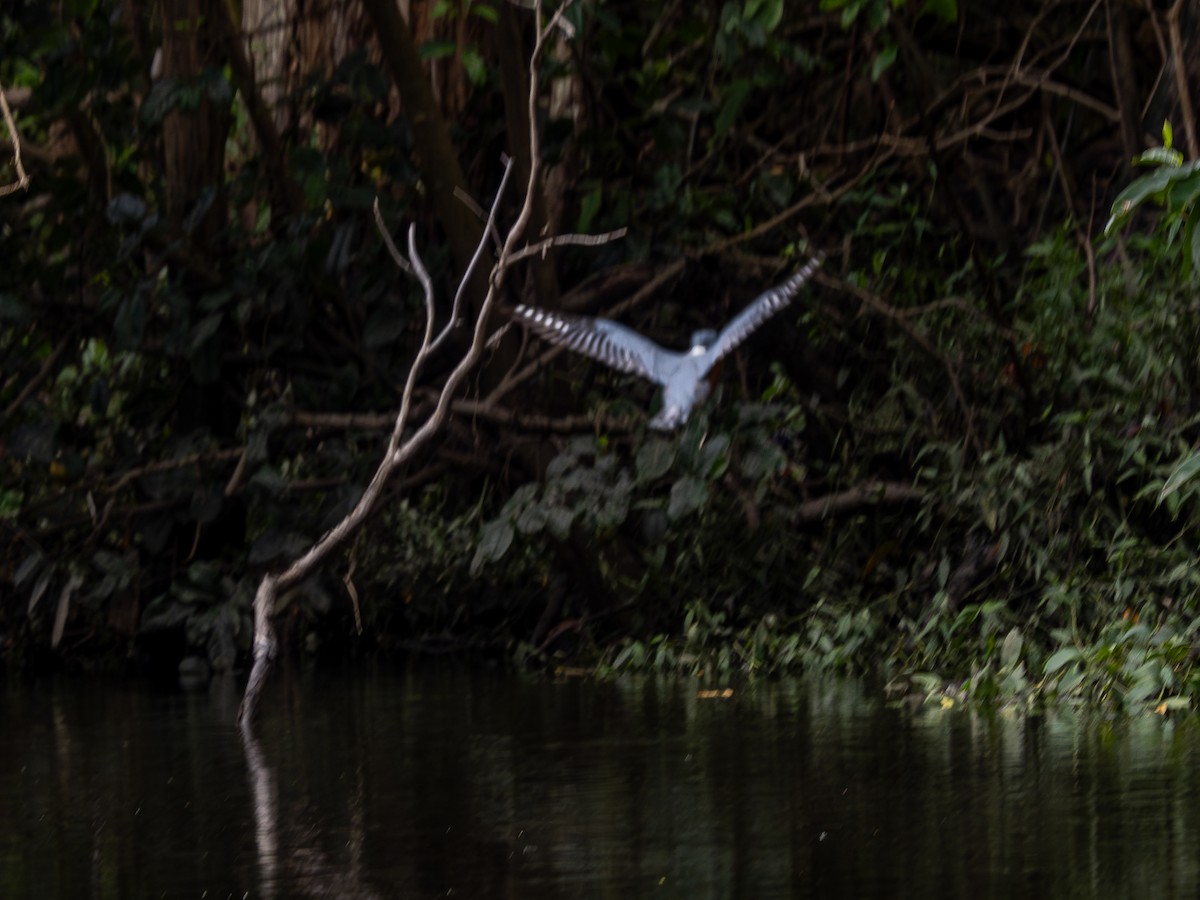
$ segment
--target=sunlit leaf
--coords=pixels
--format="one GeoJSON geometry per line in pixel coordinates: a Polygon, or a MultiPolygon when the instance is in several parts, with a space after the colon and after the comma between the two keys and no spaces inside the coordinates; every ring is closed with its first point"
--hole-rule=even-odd
{"type": "Polygon", "coordinates": [[[1160,147],[1150,148],[1134,157],[1134,164],[1145,165],[1156,165],[1172,167],[1180,167],[1184,160],[1183,156],[1179,151],[1173,150],[1168,147],[1160,147]]]}

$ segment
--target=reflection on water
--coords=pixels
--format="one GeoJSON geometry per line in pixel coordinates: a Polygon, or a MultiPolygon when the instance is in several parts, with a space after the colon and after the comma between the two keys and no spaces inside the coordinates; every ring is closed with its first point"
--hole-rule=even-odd
{"type": "Polygon", "coordinates": [[[136,686],[89,682],[5,687],[0,696],[0,897],[630,897],[634,896],[731,897],[1196,896],[1200,888],[1200,726],[1149,719],[1123,723],[897,711],[857,686],[765,682],[738,688],[731,699],[700,697],[694,682],[642,679],[607,684],[544,680],[441,667],[397,673],[276,679],[261,708],[260,739],[243,743],[235,726],[237,685],[216,685],[208,695],[155,694],[136,686]]]}

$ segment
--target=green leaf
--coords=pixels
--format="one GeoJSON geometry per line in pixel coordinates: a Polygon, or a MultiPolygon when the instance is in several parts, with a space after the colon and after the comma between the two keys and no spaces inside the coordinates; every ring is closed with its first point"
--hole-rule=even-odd
{"type": "Polygon", "coordinates": [[[27,615],[31,615],[42,597],[48,589],[55,571],[54,567],[52,566],[43,570],[35,584],[30,596],[27,611],[27,615]]]}
{"type": "Polygon", "coordinates": [[[500,519],[487,523],[482,530],[470,568],[471,575],[475,575],[486,564],[498,561],[506,554],[513,540],[513,528],[507,520],[500,519]]]}
{"type": "Polygon", "coordinates": [[[895,60],[898,49],[898,45],[893,43],[883,48],[876,56],[873,61],[871,67],[870,76],[872,82],[877,82],[884,72],[891,67],[895,60]]]}
{"type": "Polygon", "coordinates": [[[1007,634],[1002,644],[1001,651],[1001,667],[1006,668],[1012,668],[1014,664],[1018,662],[1023,646],[1023,637],[1019,628],[1014,627],[1007,634]]]}
{"type": "Polygon", "coordinates": [[[423,60],[432,60],[447,57],[451,55],[455,52],[456,46],[454,42],[450,41],[431,41],[426,42],[419,48],[418,55],[423,60]]]}
{"type": "Polygon", "coordinates": [[[1182,166],[1161,168],[1135,180],[1122,191],[1114,201],[1111,208],[1110,219],[1105,226],[1104,233],[1107,237],[1118,224],[1122,223],[1135,209],[1149,198],[1162,195],[1175,182],[1189,177],[1200,170],[1198,163],[1194,162],[1182,166]]]}
{"type": "Polygon", "coordinates": [[[164,117],[177,106],[180,100],[180,86],[178,81],[170,76],[165,76],[155,81],[143,102],[139,111],[139,118],[142,126],[155,126],[161,123],[164,117]]]}
{"type": "Polygon", "coordinates": [[[778,26],[783,16],[784,6],[783,0],[757,0],[757,2],[751,2],[746,4],[746,13],[748,18],[752,18],[761,28],[766,33],[773,32],[778,26]]]}
{"type": "Polygon", "coordinates": [[[522,535],[532,535],[541,531],[545,528],[549,515],[546,507],[538,503],[534,503],[525,507],[517,517],[516,522],[516,528],[522,535]]]}
{"type": "Polygon", "coordinates": [[[671,521],[675,521],[694,512],[703,506],[707,499],[707,488],[705,482],[692,476],[685,476],[677,481],[672,487],[667,512],[668,517],[671,521]]]}
{"type": "Polygon", "coordinates": [[[719,138],[725,135],[737,119],[752,87],[752,82],[747,79],[738,79],[733,82],[725,93],[725,97],[714,124],[715,137],[719,138]]]}
{"type": "Polygon", "coordinates": [[[463,50],[462,59],[462,64],[470,82],[476,86],[481,86],[487,83],[488,77],[488,71],[486,62],[480,54],[471,48],[463,50]]]}
{"type": "Polygon", "coordinates": [[[477,3],[472,5],[471,10],[472,14],[492,24],[498,23],[498,14],[496,10],[493,6],[483,3],[477,3]]]}
{"type": "Polygon", "coordinates": [[[1158,498],[1159,505],[1165,499],[1194,477],[1200,469],[1200,451],[1190,456],[1181,463],[1168,478],[1161,491],[1158,498]]]}
{"type": "Polygon", "coordinates": [[[1177,168],[1183,164],[1183,155],[1178,151],[1172,150],[1166,147],[1159,147],[1149,149],[1134,157],[1133,163],[1140,165],[1157,165],[1177,168]]]}
{"type": "Polygon", "coordinates": [[[922,13],[929,13],[944,23],[952,23],[957,21],[958,17],[957,0],[925,0],[922,9],[922,13]]]}
{"type": "Polygon", "coordinates": [[[787,457],[779,447],[772,445],[765,444],[748,451],[741,460],[741,471],[743,476],[755,482],[759,482],[775,475],[783,469],[787,462],[787,457]]]}
{"type": "Polygon", "coordinates": [[[13,577],[13,586],[19,587],[38,570],[43,562],[43,558],[40,552],[34,551],[19,565],[13,577]]]}
{"type": "Polygon", "coordinates": [[[51,648],[57,648],[63,635],[66,621],[69,610],[71,597],[74,593],[83,583],[83,578],[81,574],[73,572],[67,582],[63,587],[60,593],[51,638],[51,648]]]}
{"type": "Polygon", "coordinates": [[[549,532],[558,540],[565,540],[569,535],[574,518],[574,512],[566,507],[558,506],[548,507],[546,527],[549,532]]]}
{"type": "Polygon", "coordinates": [[[1194,208],[1187,218],[1186,229],[1189,233],[1189,243],[1192,272],[1200,272],[1200,230],[1196,227],[1200,219],[1200,208],[1194,208]]]}
{"type": "Polygon", "coordinates": [[[1081,651],[1074,647],[1067,647],[1059,650],[1052,655],[1047,661],[1042,672],[1046,675],[1051,675],[1058,671],[1068,664],[1079,661],[1082,657],[1081,651]]]}
{"type": "Polygon", "coordinates": [[[1163,147],[1168,150],[1172,147],[1173,139],[1173,131],[1169,120],[1164,120],[1162,129],[1163,147]]]}
{"type": "Polygon", "coordinates": [[[654,481],[667,473],[673,464],[675,456],[675,443],[658,438],[652,438],[639,448],[636,458],[636,467],[638,482],[643,483],[654,481]]]}
{"type": "Polygon", "coordinates": [[[208,341],[219,329],[224,313],[217,312],[204,317],[191,332],[191,349],[195,350],[208,341]]]}

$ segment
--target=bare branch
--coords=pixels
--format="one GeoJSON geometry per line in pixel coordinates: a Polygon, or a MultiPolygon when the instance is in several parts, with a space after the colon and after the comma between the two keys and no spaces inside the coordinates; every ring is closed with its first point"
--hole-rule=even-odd
{"type": "MultiPolygon", "coordinates": [[[[454,298],[449,322],[433,343],[433,349],[437,349],[458,324],[462,300],[476,268],[482,258],[489,236],[498,235],[495,222],[499,207],[505,192],[513,166],[513,159],[507,156],[504,160],[504,169],[500,184],[485,223],[484,229],[475,252],[461,279],[454,298]]],[[[497,236],[496,243],[500,243],[497,236]]]]}
{"type": "Polygon", "coordinates": [[[412,274],[412,268],[409,262],[400,252],[396,246],[383,220],[378,197],[376,197],[373,206],[374,218],[379,232],[393,260],[397,266],[407,273],[412,274]]]}
{"type": "MultiPolygon", "coordinates": [[[[509,230],[491,271],[487,292],[477,315],[471,345],[443,383],[435,408],[420,427],[406,438],[405,434],[417,376],[434,346],[433,333],[434,296],[432,283],[419,255],[415,240],[415,227],[409,229],[409,256],[406,261],[390,241],[376,202],[376,221],[397,264],[415,276],[422,286],[426,311],[426,331],[407,379],[401,405],[386,452],[369,484],[351,512],[281,573],[264,576],[254,599],[254,633],[253,664],[238,714],[245,734],[249,735],[256,708],[277,649],[273,620],[278,595],[309,576],[313,570],[363,524],[383,493],[384,486],[396,468],[416,454],[444,425],[459,386],[481,358],[486,341],[489,316],[531,215],[539,174],[535,109],[538,91],[537,66],[548,33],[562,17],[561,8],[543,29],[540,0],[536,5],[537,40],[530,62],[529,122],[532,151],[530,173],[521,211],[509,230]]],[[[487,244],[486,232],[460,282],[465,284],[487,244]]],[[[489,218],[494,220],[511,164],[507,162],[505,173],[489,218]]],[[[458,305],[456,301],[451,321],[438,340],[454,326],[458,305]]]]}
{"type": "Polygon", "coordinates": [[[17,177],[17,182],[0,187],[0,196],[4,196],[22,189],[28,189],[29,178],[23,166],[21,158],[21,145],[20,136],[3,87],[0,85],[0,109],[9,132],[13,147],[13,162],[17,177]]]}
{"type": "Polygon", "coordinates": [[[552,247],[567,245],[596,246],[611,242],[622,238],[627,232],[628,228],[621,228],[616,230],[596,235],[580,234],[565,234],[545,239],[535,244],[522,249],[513,255],[510,260],[510,264],[532,256],[540,255],[544,256],[552,247]]]}
{"type": "Polygon", "coordinates": [[[1187,77],[1184,44],[1181,36],[1180,19],[1183,0],[1175,0],[1167,14],[1168,31],[1170,42],[1174,76],[1178,95],[1178,104],[1182,115],[1189,158],[1200,156],[1200,147],[1198,143],[1195,119],[1187,77]]]}

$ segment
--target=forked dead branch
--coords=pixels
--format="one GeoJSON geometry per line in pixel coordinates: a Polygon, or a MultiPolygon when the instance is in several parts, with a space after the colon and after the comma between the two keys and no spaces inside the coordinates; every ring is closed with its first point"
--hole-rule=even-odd
{"type": "MultiPolygon", "coordinates": [[[[434,437],[447,421],[456,394],[466,376],[480,359],[488,338],[490,314],[513,263],[532,255],[522,245],[540,182],[537,127],[538,63],[548,38],[560,27],[566,4],[544,23],[540,1],[534,9],[538,28],[529,66],[529,109],[531,160],[529,176],[519,214],[502,239],[495,239],[496,256],[491,268],[486,295],[474,322],[472,342],[442,385],[435,408],[415,431],[409,423],[414,390],[426,359],[460,323],[460,302],[466,285],[484,257],[497,230],[496,219],[513,167],[512,159],[505,160],[504,173],[473,260],[461,279],[449,320],[435,338],[434,323],[435,301],[433,284],[418,252],[415,225],[408,230],[407,259],[395,248],[376,208],[376,221],[397,265],[417,279],[422,288],[426,317],[424,337],[409,372],[389,443],[377,470],[353,510],[281,573],[265,575],[254,598],[253,664],[238,713],[243,730],[251,727],[257,706],[277,650],[274,617],[278,597],[308,578],[322,562],[361,527],[379,500],[390,477],[434,437]]],[[[573,235],[558,239],[560,243],[597,243],[615,236],[590,237],[573,235]]]]}

